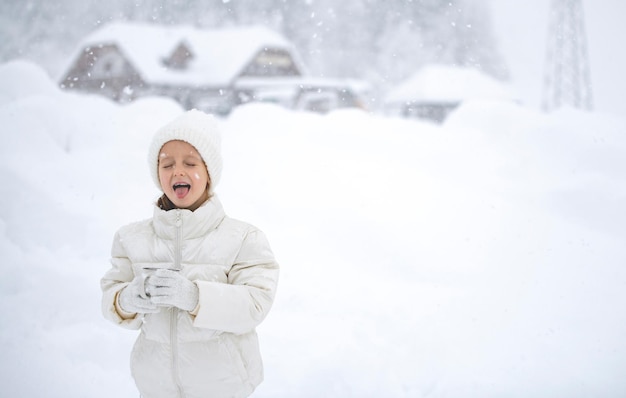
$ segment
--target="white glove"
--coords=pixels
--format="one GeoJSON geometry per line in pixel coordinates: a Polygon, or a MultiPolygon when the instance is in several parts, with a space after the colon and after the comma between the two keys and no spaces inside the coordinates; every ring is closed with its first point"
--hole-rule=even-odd
{"type": "Polygon", "coordinates": [[[152,303],[150,299],[145,297],[144,290],[144,277],[141,275],[137,275],[131,282],[131,283],[121,290],[118,296],[118,303],[122,311],[132,314],[133,313],[155,313],[159,310],[156,304],[152,303]]]}
{"type": "Polygon", "coordinates": [[[199,292],[196,284],[180,274],[180,272],[174,271],[167,269],[159,269],[145,279],[145,292],[150,298],[151,302],[159,306],[176,307],[186,311],[192,311],[197,306],[199,298],[199,292]]]}

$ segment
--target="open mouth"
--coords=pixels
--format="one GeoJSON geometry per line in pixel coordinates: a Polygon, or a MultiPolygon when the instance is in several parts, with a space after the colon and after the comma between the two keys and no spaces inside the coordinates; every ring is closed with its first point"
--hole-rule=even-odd
{"type": "Polygon", "coordinates": [[[184,198],[188,193],[190,189],[190,184],[182,183],[177,183],[173,185],[173,188],[174,192],[178,198],[184,198]]]}

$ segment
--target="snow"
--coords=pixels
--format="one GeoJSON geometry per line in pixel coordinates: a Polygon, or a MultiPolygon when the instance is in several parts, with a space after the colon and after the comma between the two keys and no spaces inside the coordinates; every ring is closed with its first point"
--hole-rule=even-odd
{"type": "Polygon", "coordinates": [[[421,68],[406,80],[390,90],[386,97],[386,103],[430,102],[457,103],[469,99],[489,99],[516,100],[510,88],[505,84],[475,69],[441,65],[428,65],[421,68]]]}
{"type": "MultiPolygon", "coordinates": [[[[564,109],[548,115],[511,103],[472,100],[462,105],[441,125],[387,117],[356,110],[342,110],[323,115],[292,111],[268,104],[243,105],[221,121],[225,172],[217,191],[229,215],[255,224],[266,232],[283,270],[274,308],[259,330],[267,377],[253,397],[553,397],[622,396],[626,394],[626,311],[626,254],[625,250],[626,142],[624,120],[605,114],[564,109]]],[[[5,397],[137,397],[127,365],[135,333],[106,322],[101,315],[99,280],[108,267],[109,249],[116,228],[149,216],[158,193],[150,178],[145,157],[152,132],[182,111],[174,101],[149,97],[123,107],[96,96],[81,96],[57,90],[37,66],[17,60],[0,66],[0,118],[2,122],[0,236],[0,311],[6,316],[0,325],[0,383],[5,397]]]]}

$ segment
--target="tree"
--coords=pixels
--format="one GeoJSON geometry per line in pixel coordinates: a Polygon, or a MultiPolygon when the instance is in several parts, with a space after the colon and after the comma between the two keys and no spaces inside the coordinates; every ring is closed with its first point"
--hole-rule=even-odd
{"type": "Polygon", "coordinates": [[[488,9],[483,0],[355,0],[159,0],[111,0],[104,2],[93,0],[36,0],[25,2],[18,0],[8,0],[0,3],[0,38],[4,44],[0,52],[0,61],[18,57],[24,57],[43,61],[46,68],[54,70],[77,47],[79,39],[102,24],[116,20],[139,21],[169,25],[186,24],[209,28],[225,26],[260,24],[279,31],[294,44],[308,70],[318,76],[363,78],[382,86],[396,83],[427,63],[440,63],[475,67],[496,77],[506,77],[506,69],[499,55],[492,33],[488,9]]]}

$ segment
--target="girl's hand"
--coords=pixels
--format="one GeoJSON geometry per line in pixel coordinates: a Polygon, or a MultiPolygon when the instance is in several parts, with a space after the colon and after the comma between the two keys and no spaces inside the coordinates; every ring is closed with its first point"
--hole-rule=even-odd
{"type": "Polygon", "coordinates": [[[130,314],[139,313],[143,314],[148,313],[155,313],[159,310],[156,304],[152,303],[150,299],[144,296],[144,278],[140,275],[134,278],[131,283],[121,290],[118,296],[118,304],[121,310],[130,314]]]}
{"type": "Polygon", "coordinates": [[[198,288],[196,284],[180,274],[180,272],[167,269],[159,269],[145,279],[145,291],[151,302],[159,306],[176,307],[186,311],[191,311],[195,309],[198,304],[199,296],[198,288]]]}

